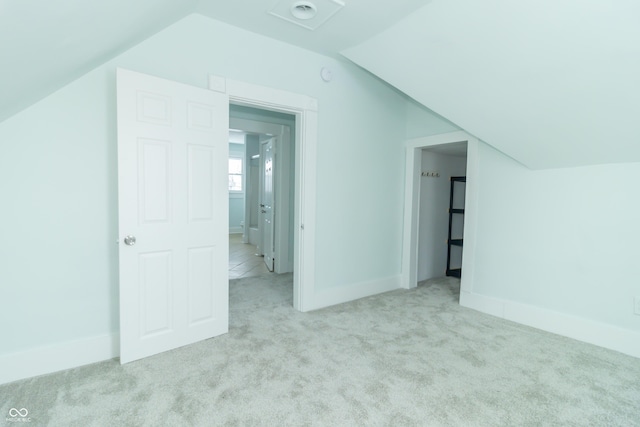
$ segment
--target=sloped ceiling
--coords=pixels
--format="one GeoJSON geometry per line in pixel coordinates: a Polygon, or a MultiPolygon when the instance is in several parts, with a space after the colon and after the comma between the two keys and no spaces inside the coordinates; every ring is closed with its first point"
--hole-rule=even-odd
{"type": "Polygon", "coordinates": [[[194,9],[198,0],[115,0],[103,1],[69,0],[0,0],[0,122],[104,62],[188,14],[194,9]]]}
{"type": "Polygon", "coordinates": [[[30,105],[90,70],[189,14],[198,13],[239,27],[331,56],[339,56],[339,51],[363,41],[391,25],[430,0],[381,0],[374,3],[369,0],[346,0],[347,5],[317,30],[311,31],[275,17],[268,13],[279,1],[287,1],[293,4],[296,0],[133,0],[0,0],[0,122],[30,105]]]}
{"type": "Polygon", "coordinates": [[[294,4],[298,0],[237,0],[229,1],[201,0],[197,8],[197,12],[232,25],[330,56],[336,56],[342,50],[362,42],[380,32],[432,0],[343,0],[345,6],[330,19],[317,29],[312,31],[282,20],[268,13],[277,4],[285,3],[294,4]]]}
{"type": "Polygon", "coordinates": [[[400,89],[425,106],[531,168],[548,168],[640,160],[640,9],[638,0],[381,0],[345,0],[346,6],[319,29],[311,31],[274,17],[268,13],[280,0],[134,0],[87,1],[83,0],[0,0],[0,122],[97,66],[190,13],[195,12],[258,33],[331,56],[341,54],[400,89]]]}
{"type": "Polygon", "coordinates": [[[390,28],[355,47],[342,51],[345,56],[469,132],[533,169],[635,161],[640,161],[640,2],[633,0],[586,1],[582,0],[434,0],[390,28]]]}

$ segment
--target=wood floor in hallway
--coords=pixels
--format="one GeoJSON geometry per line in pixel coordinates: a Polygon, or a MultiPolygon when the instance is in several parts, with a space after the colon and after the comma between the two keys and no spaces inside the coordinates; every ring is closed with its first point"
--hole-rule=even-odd
{"type": "Polygon", "coordinates": [[[234,279],[257,276],[269,272],[264,262],[264,257],[256,255],[257,250],[255,245],[242,243],[242,234],[229,234],[229,279],[234,279]]]}

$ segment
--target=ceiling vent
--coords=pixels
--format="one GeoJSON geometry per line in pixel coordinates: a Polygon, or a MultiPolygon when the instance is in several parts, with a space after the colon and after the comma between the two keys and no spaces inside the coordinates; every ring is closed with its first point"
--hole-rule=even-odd
{"type": "Polygon", "coordinates": [[[324,23],[346,5],[342,0],[305,0],[301,1],[281,0],[269,12],[270,14],[310,30],[314,30],[324,23]]]}
{"type": "Polygon", "coordinates": [[[317,14],[317,10],[316,5],[312,3],[307,1],[299,1],[292,5],[290,10],[293,17],[300,20],[306,20],[313,19],[317,14]]]}

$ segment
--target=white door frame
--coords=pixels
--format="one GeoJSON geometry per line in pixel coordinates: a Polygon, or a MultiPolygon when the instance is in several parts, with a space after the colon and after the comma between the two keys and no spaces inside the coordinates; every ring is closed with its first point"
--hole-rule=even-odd
{"type": "Polygon", "coordinates": [[[464,293],[471,293],[474,274],[473,270],[475,253],[478,203],[477,185],[478,173],[478,140],[465,132],[460,131],[413,139],[406,141],[405,191],[402,262],[401,287],[408,289],[417,287],[418,255],[418,240],[420,204],[420,180],[422,164],[422,150],[429,147],[454,143],[467,142],[467,179],[465,197],[464,240],[462,266],[461,291],[461,299],[464,293]]]}
{"type": "Polygon", "coordinates": [[[295,309],[303,312],[312,309],[312,299],[315,287],[315,214],[316,186],[316,162],[318,123],[318,104],[316,99],[303,95],[252,84],[227,79],[221,76],[209,75],[209,89],[229,94],[230,103],[291,114],[295,116],[296,129],[295,146],[295,171],[294,246],[293,305],[295,309]]]}

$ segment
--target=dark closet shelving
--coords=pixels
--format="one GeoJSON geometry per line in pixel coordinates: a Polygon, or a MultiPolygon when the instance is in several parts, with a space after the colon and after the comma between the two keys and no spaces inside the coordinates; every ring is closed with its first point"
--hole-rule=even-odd
{"type": "Polygon", "coordinates": [[[464,208],[454,208],[454,195],[456,191],[464,191],[464,186],[456,185],[456,183],[466,183],[466,176],[450,177],[450,194],[449,217],[449,221],[447,245],[447,259],[446,276],[450,276],[460,278],[461,276],[461,268],[451,268],[451,250],[452,246],[463,247],[463,238],[453,238],[452,233],[454,215],[464,215],[464,208]],[[462,187],[462,190],[455,188],[457,187],[462,187]]]}

